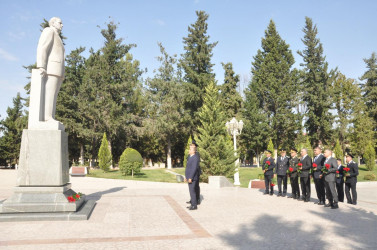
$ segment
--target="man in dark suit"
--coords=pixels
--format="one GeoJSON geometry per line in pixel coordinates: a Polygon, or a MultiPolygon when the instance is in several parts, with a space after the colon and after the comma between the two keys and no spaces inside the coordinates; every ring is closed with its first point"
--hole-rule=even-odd
{"type": "MultiPolygon", "coordinates": [[[[195,153],[199,158],[198,176],[198,181],[196,183],[195,187],[197,199],[197,205],[200,205],[201,201],[200,196],[200,176],[202,172],[201,173],[200,162],[200,155],[197,149],[198,147],[195,140],[192,140],[192,142],[189,147],[194,149],[196,153],[195,153]]],[[[191,200],[186,202],[187,204],[191,204],[191,200]]],[[[191,155],[186,156],[189,158],[190,156],[191,155]]]]}
{"type": "Polygon", "coordinates": [[[185,179],[188,183],[190,195],[191,206],[188,206],[189,210],[196,210],[197,208],[197,200],[196,187],[197,183],[199,180],[198,167],[199,169],[199,158],[195,151],[194,147],[190,147],[189,154],[190,155],[187,161],[187,163],[185,173],[185,179]]]}
{"type": "Polygon", "coordinates": [[[293,148],[291,150],[291,158],[289,161],[289,169],[291,169],[290,173],[287,175],[289,175],[292,189],[292,196],[291,196],[287,198],[299,199],[300,195],[299,180],[298,182],[299,176],[297,170],[299,160],[297,156],[297,149],[293,148]]]}
{"type": "Polygon", "coordinates": [[[344,174],[346,178],[345,183],[345,192],[347,200],[347,203],[350,204],[356,205],[357,203],[357,194],[356,189],[357,177],[359,173],[358,170],[358,165],[353,160],[353,155],[349,153],[348,153],[346,157],[347,164],[347,168],[351,169],[347,172],[349,173],[344,173],[344,174]],[[352,192],[352,199],[350,193],[350,192],[350,188],[352,192]]]}
{"type": "Polygon", "coordinates": [[[274,171],[273,171],[275,167],[274,159],[271,156],[272,152],[268,150],[265,153],[266,157],[264,160],[262,165],[264,174],[265,182],[265,187],[266,189],[264,194],[266,195],[267,194],[273,195],[273,191],[272,180],[274,176],[274,171]],[[269,193],[269,189],[270,187],[270,191],[269,193]]]}
{"type": "Polygon", "coordinates": [[[322,149],[320,147],[316,147],[314,150],[314,154],[315,156],[313,160],[313,166],[312,164],[313,170],[313,177],[315,185],[318,201],[316,204],[320,205],[324,205],[326,200],[325,193],[325,188],[324,179],[320,178],[322,167],[323,169],[325,158],[322,153],[322,149]]]}
{"type": "Polygon", "coordinates": [[[310,192],[311,194],[310,185],[310,173],[309,173],[312,166],[312,161],[311,157],[307,155],[307,149],[303,148],[300,152],[301,156],[300,163],[302,164],[299,168],[301,172],[300,175],[300,180],[302,195],[302,199],[305,203],[310,201],[310,192]]]}
{"type": "Polygon", "coordinates": [[[330,205],[332,209],[337,209],[338,207],[338,197],[336,191],[336,172],[338,168],[337,162],[336,159],[331,156],[332,155],[332,151],[328,149],[326,149],[324,153],[324,155],[326,159],[324,163],[324,167],[322,172],[321,177],[325,179],[326,191],[326,195],[329,202],[328,204],[325,204],[325,207],[330,207],[330,205]]]}
{"type": "Polygon", "coordinates": [[[281,196],[285,197],[286,196],[287,188],[287,172],[289,165],[289,159],[286,155],[286,151],[285,149],[281,149],[280,152],[281,155],[277,160],[275,172],[277,176],[278,192],[278,197],[281,196]],[[283,194],[282,191],[282,181],[283,183],[283,194]]]}
{"type": "Polygon", "coordinates": [[[341,159],[337,159],[337,165],[338,165],[336,181],[336,186],[338,197],[338,201],[340,202],[344,202],[344,182],[343,167],[341,161],[341,159]]]}

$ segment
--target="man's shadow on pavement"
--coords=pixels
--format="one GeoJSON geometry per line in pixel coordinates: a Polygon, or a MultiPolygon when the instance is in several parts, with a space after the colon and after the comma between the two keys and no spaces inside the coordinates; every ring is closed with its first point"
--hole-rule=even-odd
{"type": "MultiPolygon", "coordinates": [[[[266,214],[249,224],[243,224],[239,227],[237,232],[231,233],[225,233],[218,236],[235,249],[326,249],[330,247],[323,237],[328,230],[325,225],[321,226],[315,225],[311,231],[307,231],[306,226],[311,221],[315,221],[315,218],[307,222],[299,220],[289,221],[284,220],[284,214],[281,216],[273,216],[266,214]]],[[[356,248],[361,249],[375,249],[377,245],[377,216],[375,213],[366,211],[362,208],[355,207],[348,211],[342,211],[342,203],[340,203],[340,208],[336,210],[324,209],[320,211],[311,211],[313,217],[318,216],[335,223],[333,234],[343,238],[342,243],[352,249],[356,248]]],[[[331,237],[327,237],[327,241],[331,241],[331,237]]]]}
{"type": "Polygon", "coordinates": [[[106,194],[118,192],[128,187],[116,187],[114,188],[113,188],[103,191],[96,192],[91,194],[87,195],[88,199],[94,200],[97,201],[101,199],[102,195],[106,195],[106,194]]]}

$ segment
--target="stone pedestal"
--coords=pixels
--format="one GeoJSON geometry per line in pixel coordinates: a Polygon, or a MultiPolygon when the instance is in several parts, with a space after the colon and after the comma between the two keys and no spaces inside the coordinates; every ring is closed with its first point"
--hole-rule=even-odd
{"type": "Polygon", "coordinates": [[[20,152],[19,167],[17,179],[17,186],[62,186],[69,182],[68,139],[66,132],[59,130],[24,130],[22,136],[21,148],[20,152]]]}
{"type": "Polygon", "coordinates": [[[14,187],[14,194],[8,199],[2,203],[2,206],[0,206],[0,213],[25,213],[68,212],[75,212],[82,205],[85,200],[85,196],[82,196],[78,201],[74,202],[69,202],[66,197],[77,194],[71,189],[71,184],[66,184],[59,187],[14,187]]]}

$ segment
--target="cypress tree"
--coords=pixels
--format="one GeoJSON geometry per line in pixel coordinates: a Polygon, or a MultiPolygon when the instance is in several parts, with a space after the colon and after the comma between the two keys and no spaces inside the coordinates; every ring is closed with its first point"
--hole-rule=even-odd
{"type": "Polygon", "coordinates": [[[335,145],[334,150],[335,157],[340,159],[342,160],[344,156],[343,151],[340,144],[339,140],[337,140],[335,145]]]}
{"type": "Polygon", "coordinates": [[[324,60],[322,44],[317,36],[318,32],[316,24],[314,26],[311,18],[306,17],[305,26],[303,30],[304,34],[304,38],[302,40],[305,46],[304,51],[298,51],[298,53],[303,59],[304,63],[300,65],[304,67],[304,72],[302,82],[303,96],[303,100],[306,104],[307,108],[307,119],[305,123],[305,127],[310,138],[311,145],[314,146],[321,144],[328,145],[331,139],[332,126],[333,122],[333,116],[330,112],[332,100],[330,95],[331,85],[331,79],[328,70],[328,63],[324,60]]]}
{"type": "Polygon", "coordinates": [[[288,44],[282,39],[276,29],[275,23],[271,20],[265,32],[265,36],[262,40],[262,47],[253,58],[251,73],[252,73],[251,89],[255,91],[259,106],[267,114],[268,120],[268,130],[276,148],[283,147],[289,147],[293,145],[296,134],[300,126],[299,115],[292,110],[295,108],[297,99],[297,84],[295,76],[295,71],[291,70],[294,60],[293,56],[288,44]]]}
{"type": "Polygon", "coordinates": [[[199,113],[200,125],[198,128],[198,132],[195,136],[195,140],[199,147],[198,148],[201,158],[202,180],[208,182],[208,176],[215,175],[223,175],[229,177],[233,175],[235,170],[235,162],[237,158],[234,154],[232,139],[227,133],[225,125],[226,119],[219,97],[218,89],[212,81],[206,88],[206,92],[204,98],[204,103],[199,113]]]}
{"type": "Polygon", "coordinates": [[[105,172],[109,171],[110,167],[112,164],[112,157],[107,138],[106,133],[104,133],[101,143],[101,145],[98,153],[99,167],[105,172]]]}
{"type": "Polygon", "coordinates": [[[185,108],[190,112],[191,130],[195,131],[198,124],[198,120],[195,114],[202,105],[205,92],[205,89],[209,83],[215,80],[215,75],[212,69],[213,65],[211,62],[213,48],[217,45],[217,42],[211,43],[209,41],[210,36],[207,34],[208,24],[207,22],[209,15],[203,11],[196,11],[197,18],[196,22],[188,27],[188,36],[183,38],[184,48],[185,52],[182,56],[179,66],[183,69],[186,93],[185,102],[185,108]]]}
{"type": "Polygon", "coordinates": [[[190,146],[192,142],[192,138],[191,135],[190,135],[187,142],[184,153],[184,158],[183,167],[186,167],[187,163],[187,160],[189,153],[190,146]]]}
{"type": "Polygon", "coordinates": [[[223,84],[219,86],[221,95],[221,101],[224,107],[225,113],[228,119],[231,119],[232,117],[236,117],[241,108],[242,102],[243,101],[241,96],[237,90],[237,86],[239,82],[239,75],[236,75],[233,69],[233,66],[231,62],[224,64],[223,62],[222,65],[225,72],[224,75],[224,82],[223,84]]]}
{"type": "Polygon", "coordinates": [[[365,154],[364,152],[364,157],[366,165],[366,167],[369,171],[373,171],[374,168],[376,164],[375,162],[376,156],[375,150],[373,145],[371,144],[373,143],[368,143],[366,147],[365,154]]]}

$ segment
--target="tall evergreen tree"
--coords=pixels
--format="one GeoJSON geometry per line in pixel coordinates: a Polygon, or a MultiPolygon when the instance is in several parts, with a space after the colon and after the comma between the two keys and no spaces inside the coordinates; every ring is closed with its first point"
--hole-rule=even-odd
{"type": "MultiPolygon", "coordinates": [[[[93,132],[92,145],[97,145],[99,138],[99,133],[105,132],[107,134],[112,153],[116,162],[126,146],[132,146],[132,139],[136,138],[139,134],[138,128],[141,127],[141,120],[139,116],[141,111],[140,104],[141,91],[140,76],[142,72],[139,68],[139,62],[133,58],[129,51],[137,45],[131,44],[124,44],[122,38],[117,38],[116,31],[118,26],[114,22],[110,22],[105,29],[101,29],[101,33],[105,40],[104,46],[99,51],[90,50],[90,56],[86,63],[86,69],[82,87],[82,103],[87,109],[86,117],[89,121],[90,128],[93,132]]],[[[93,147],[92,151],[96,152],[93,147]]]]}
{"type": "Polygon", "coordinates": [[[191,130],[195,131],[198,124],[198,120],[195,114],[203,104],[205,89],[209,83],[215,80],[215,75],[212,69],[213,65],[211,62],[213,48],[217,45],[217,42],[212,43],[208,42],[210,37],[207,33],[208,26],[207,21],[210,16],[203,11],[196,11],[197,18],[196,22],[188,27],[188,36],[183,38],[184,48],[185,52],[180,60],[179,66],[183,69],[186,92],[185,103],[185,108],[190,112],[191,120],[191,130]]]}
{"type": "Polygon", "coordinates": [[[364,96],[367,107],[367,110],[372,118],[374,119],[375,124],[374,131],[376,131],[377,133],[377,58],[376,53],[372,53],[371,57],[367,59],[364,59],[365,64],[366,62],[367,70],[360,79],[365,81],[363,88],[364,96]]]}
{"type": "Polygon", "coordinates": [[[339,140],[340,145],[343,152],[345,151],[347,142],[347,133],[349,125],[351,122],[351,117],[355,103],[358,93],[358,88],[357,84],[354,79],[345,78],[347,77],[338,71],[337,75],[333,83],[333,91],[332,89],[333,97],[333,101],[335,105],[335,109],[337,110],[336,121],[337,127],[336,140],[339,140]]]}
{"type": "Polygon", "coordinates": [[[220,94],[221,101],[224,107],[225,113],[228,119],[236,116],[240,110],[243,101],[241,96],[237,90],[237,86],[240,80],[239,75],[236,75],[233,69],[233,65],[230,62],[226,64],[222,63],[223,68],[225,72],[224,75],[224,83],[219,86],[221,95],[220,94]]]}
{"type": "Polygon", "coordinates": [[[330,93],[331,87],[331,78],[328,72],[328,64],[325,60],[325,56],[323,56],[323,49],[322,44],[317,36],[318,33],[317,26],[313,25],[312,18],[306,17],[305,26],[303,30],[304,34],[304,38],[302,40],[305,46],[304,51],[298,51],[298,53],[303,59],[304,63],[300,65],[304,67],[303,84],[303,100],[306,104],[307,108],[307,119],[305,123],[305,127],[309,135],[312,147],[321,144],[326,145],[330,143],[333,120],[333,116],[330,112],[332,102],[330,93]]]}
{"type": "Polygon", "coordinates": [[[254,156],[258,159],[257,162],[259,168],[259,163],[260,155],[267,146],[267,141],[269,137],[268,120],[267,114],[263,110],[259,105],[259,102],[256,95],[256,91],[251,83],[245,91],[245,98],[244,107],[242,111],[242,115],[244,118],[244,127],[241,134],[240,138],[242,143],[247,148],[252,151],[254,156]]]}
{"type": "Polygon", "coordinates": [[[3,154],[1,158],[8,160],[12,164],[17,164],[18,162],[20,150],[22,133],[23,129],[25,129],[27,125],[27,118],[24,113],[23,108],[22,99],[19,92],[13,100],[13,107],[8,107],[6,112],[8,117],[0,121],[0,131],[4,134],[0,139],[0,147],[3,154]]]}
{"type": "Polygon", "coordinates": [[[178,137],[174,135],[182,133],[183,124],[183,96],[184,94],[181,87],[181,83],[179,82],[175,68],[176,64],[176,60],[175,57],[169,56],[164,47],[159,43],[160,50],[161,54],[158,58],[158,60],[161,64],[154,78],[147,81],[148,91],[148,96],[150,103],[148,106],[149,119],[145,119],[145,124],[148,129],[146,129],[159,137],[161,142],[165,144],[167,164],[168,168],[172,168],[172,148],[175,144],[178,137]]]}
{"type": "Polygon", "coordinates": [[[252,75],[251,88],[255,91],[259,106],[267,114],[269,127],[268,129],[276,148],[293,146],[300,124],[298,112],[293,112],[297,102],[297,90],[296,71],[291,70],[294,60],[293,56],[288,44],[282,39],[276,29],[275,23],[271,20],[265,32],[265,36],[262,40],[262,49],[258,51],[256,56],[254,56],[251,69],[252,75]]]}
{"type": "Polygon", "coordinates": [[[208,176],[215,175],[223,175],[229,177],[234,174],[235,168],[235,162],[237,158],[234,154],[233,144],[231,138],[227,133],[225,125],[226,117],[221,104],[218,91],[215,84],[212,81],[206,88],[206,92],[204,98],[204,103],[199,113],[200,121],[201,125],[198,128],[198,132],[195,136],[195,140],[198,145],[202,163],[201,164],[202,173],[201,177],[203,181],[208,181],[208,176]]]}
{"type": "Polygon", "coordinates": [[[82,95],[81,90],[86,67],[85,64],[85,59],[81,54],[84,52],[85,48],[81,47],[72,51],[66,58],[65,77],[64,83],[63,83],[57,99],[56,115],[57,119],[65,124],[65,128],[68,134],[69,146],[69,155],[71,159],[77,159],[80,157],[83,162],[84,159],[84,145],[89,141],[88,134],[89,134],[87,121],[85,119],[86,108],[82,108],[86,105],[80,105],[82,95]]]}
{"type": "Polygon", "coordinates": [[[374,145],[375,139],[375,130],[374,132],[375,123],[373,119],[367,111],[367,106],[366,106],[364,97],[362,96],[362,92],[360,88],[357,88],[357,94],[354,100],[354,104],[352,109],[351,123],[349,127],[349,138],[350,142],[351,150],[354,154],[360,157],[365,153],[366,147],[369,144],[374,145]]]}

